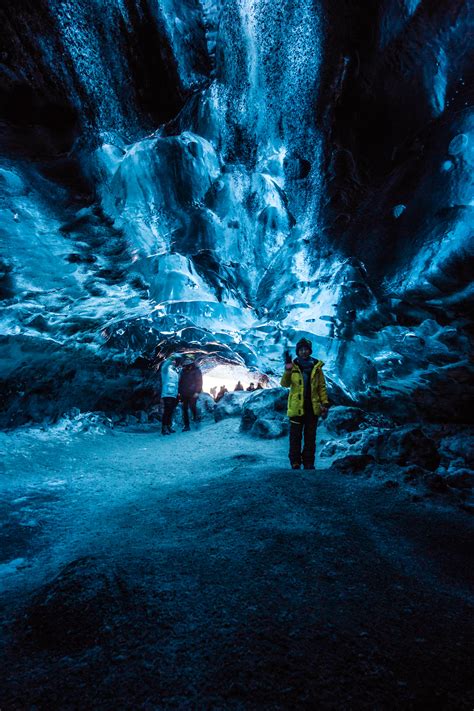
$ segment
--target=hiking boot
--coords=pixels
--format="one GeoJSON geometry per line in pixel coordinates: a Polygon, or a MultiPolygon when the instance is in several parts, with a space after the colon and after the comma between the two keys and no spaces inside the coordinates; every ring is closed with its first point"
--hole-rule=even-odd
{"type": "Polygon", "coordinates": [[[170,427],[168,427],[168,434],[171,434],[176,432],[176,430],[170,427]]]}
{"type": "Polygon", "coordinates": [[[313,465],[304,465],[304,469],[307,470],[314,470],[317,468],[313,465]]]}
{"type": "Polygon", "coordinates": [[[299,470],[301,466],[301,465],[297,463],[293,463],[292,465],[291,463],[291,468],[294,470],[299,470]]]}
{"type": "Polygon", "coordinates": [[[166,429],[162,429],[161,434],[164,435],[168,435],[171,433],[166,429]]]}
{"type": "Polygon", "coordinates": [[[186,432],[190,431],[190,426],[185,426],[184,428],[183,426],[182,432],[186,432]]]}

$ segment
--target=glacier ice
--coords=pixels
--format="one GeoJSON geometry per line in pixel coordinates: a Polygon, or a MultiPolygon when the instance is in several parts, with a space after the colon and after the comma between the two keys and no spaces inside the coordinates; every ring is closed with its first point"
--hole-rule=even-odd
{"type": "Polygon", "coordinates": [[[159,358],[173,350],[195,351],[206,371],[224,363],[278,378],[283,352],[303,336],[311,338],[334,383],[350,398],[389,402],[397,388],[415,393],[445,368],[451,379],[455,362],[464,373],[466,314],[472,301],[470,236],[472,223],[472,115],[457,109],[448,123],[440,120],[463,91],[464,79],[450,34],[462,33],[462,14],[450,25],[441,8],[428,24],[424,5],[412,0],[397,4],[382,3],[376,41],[362,52],[341,44],[328,28],[329,9],[307,0],[282,4],[267,1],[164,0],[151,4],[118,1],[110,2],[46,3],[51,23],[41,36],[41,20],[33,8],[9,12],[12,27],[25,26],[24,35],[9,39],[9,51],[23,74],[10,69],[5,85],[12,88],[6,146],[0,167],[0,235],[1,355],[9,412],[27,408],[28,386],[34,372],[49,383],[35,393],[35,413],[53,396],[63,407],[90,402],[89,409],[115,407],[126,391],[126,373],[134,369],[130,388],[137,390],[145,362],[152,378],[159,358]],[[391,60],[398,44],[401,65],[409,65],[414,85],[402,85],[414,110],[396,113],[399,66],[391,60]],[[429,34],[437,23],[438,30],[419,66],[413,59],[412,43],[429,34]],[[455,328],[457,362],[440,340],[444,328],[455,328]],[[112,374],[94,402],[92,380],[102,380],[110,365],[112,374]],[[25,128],[22,107],[30,110],[34,129],[25,128]],[[422,133],[427,121],[432,121],[431,133],[422,133]],[[411,90],[423,97],[414,105],[411,90]],[[33,83],[24,88],[28,71],[33,83]]]}

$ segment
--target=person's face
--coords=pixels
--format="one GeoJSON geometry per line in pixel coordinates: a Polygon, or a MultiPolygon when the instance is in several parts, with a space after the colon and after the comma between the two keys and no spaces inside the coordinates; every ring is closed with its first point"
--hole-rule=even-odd
{"type": "Polygon", "coordinates": [[[300,347],[298,351],[298,354],[301,358],[306,359],[308,358],[310,354],[310,349],[306,346],[304,345],[300,347]]]}

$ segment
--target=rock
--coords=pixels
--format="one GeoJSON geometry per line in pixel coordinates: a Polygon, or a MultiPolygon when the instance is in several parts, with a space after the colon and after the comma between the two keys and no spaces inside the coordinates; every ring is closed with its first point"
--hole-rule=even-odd
{"type": "Polygon", "coordinates": [[[410,426],[398,428],[390,433],[387,440],[387,450],[384,454],[382,461],[394,461],[401,466],[405,466],[409,464],[415,464],[431,471],[436,470],[440,462],[440,456],[434,441],[428,437],[420,428],[410,426]]]}
{"type": "Polygon", "coordinates": [[[201,392],[198,397],[198,410],[201,420],[214,420],[214,413],[216,406],[214,399],[207,393],[201,392]]]}
{"type": "Polygon", "coordinates": [[[275,416],[277,417],[262,417],[256,420],[250,431],[251,435],[265,439],[275,439],[287,435],[289,430],[289,423],[288,418],[275,416]]]}
{"type": "Polygon", "coordinates": [[[287,419],[286,413],[287,409],[288,392],[286,388],[277,387],[257,391],[253,393],[250,393],[242,409],[242,414],[241,431],[248,431],[252,429],[257,420],[267,418],[274,419],[273,413],[277,413],[282,420],[287,419]]]}
{"type": "Polygon", "coordinates": [[[286,389],[278,387],[257,391],[249,395],[242,410],[241,431],[248,432],[254,436],[268,439],[281,437],[287,434],[289,430],[289,422],[286,414],[287,408],[287,400],[288,394],[286,389]]]}
{"type": "Polygon", "coordinates": [[[447,485],[453,488],[462,489],[472,489],[474,486],[474,474],[472,470],[463,469],[465,470],[460,470],[454,474],[448,474],[444,479],[447,485]]]}
{"type": "MultiPolygon", "coordinates": [[[[474,433],[462,432],[443,438],[440,443],[440,451],[443,456],[452,462],[452,460],[461,460],[470,466],[474,466],[474,433]]],[[[449,468],[451,469],[451,464],[449,468]]]]}
{"type": "Polygon", "coordinates": [[[250,393],[237,391],[239,392],[230,392],[225,394],[219,402],[215,405],[214,412],[214,418],[216,422],[218,422],[227,417],[236,417],[241,415],[244,402],[250,395],[250,393]]]}
{"type": "Polygon", "coordinates": [[[426,470],[418,465],[409,465],[404,471],[405,481],[412,481],[421,476],[426,474],[426,470]]]}
{"type": "Polygon", "coordinates": [[[114,426],[112,420],[103,412],[98,412],[82,413],[69,423],[73,431],[93,432],[99,432],[103,433],[114,426]]]}
{"type": "Polygon", "coordinates": [[[383,416],[367,412],[360,408],[354,407],[336,406],[338,407],[331,407],[325,422],[328,431],[338,435],[355,431],[373,426],[386,427],[390,425],[390,420],[383,416]]]}
{"type": "Polygon", "coordinates": [[[361,454],[370,454],[378,461],[386,461],[385,456],[387,453],[387,440],[391,430],[382,430],[374,428],[369,428],[362,431],[362,436],[358,444],[358,449],[361,454]]]}
{"type": "Polygon", "coordinates": [[[343,473],[358,473],[364,470],[375,461],[373,456],[366,454],[361,454],[355,455],[351,454],[335,460],[332,465],[339,471],[343,473]]]}
{"type": "Polygon", "coordinates": [[[330,408],[325,424],[328,431],[339,435],[343,433],[358,431],[360,425],[364,423],[365,419],[365,412],[359,408],[351,407],[338,406],[330,408]]]}
{"type": "Polygon", "coordinates": [[[387,463],[395,463],[403,467],[412,465],[421,469],[432,471],[436,470],[440,463],[440,456],[435,441],[429,437],[418,427],[410,425],[388,430],[375,430],[369,431],[367,436],[363,438],[359,446],[361,453],[372,455],[378,462],[387,463]]]}
{"type": "Polygon", "coordinates": [[[347,451],[347,447],[345,446],[344,442],[327,442],[321,449],[320,453],[320,457],[325,458],[333,457],[337,454],[341,454],[347,451]]]}

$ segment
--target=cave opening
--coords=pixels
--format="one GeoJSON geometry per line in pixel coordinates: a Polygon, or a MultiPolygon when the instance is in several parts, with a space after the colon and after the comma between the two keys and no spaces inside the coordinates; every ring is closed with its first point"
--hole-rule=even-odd
{"type": "Polygon", "coordinates": [[[230,363],[220,363],[203,372],[203,390],[212,394],[212,390],[217,391],[223,386],[230,392],[234,391],[239,382],[244,390],[255,388],[256,389],[259,383],[264,387],[268,385],[268,378],[262,373],[256,370],[251,370],[244,366],[230,363]]]}

